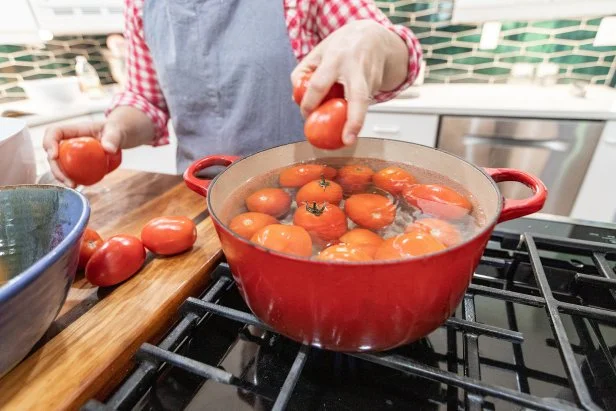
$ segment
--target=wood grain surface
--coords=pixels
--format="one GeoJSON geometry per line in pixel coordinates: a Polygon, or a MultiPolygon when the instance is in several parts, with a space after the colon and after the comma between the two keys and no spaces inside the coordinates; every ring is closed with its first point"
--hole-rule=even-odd
{"type": "Polygon", "coordinates": [[[130,369],[132,356],[143,342],[156,340],[173,322],[179,305],[189,296],[199,295],[207,285],[210,273],[222,256],[219,241],[207,212],[205,200],[185,187],[179,176],[164,175],[130,171],[120,169],[109,175],[100,183],[83,191],[90,201],[92,209],[90,225],[105,238],[115,234],[126,233],[138,236],[143,225],[152,218],[162,215],[185,215],[197,222],[198,238],[193,249],[181,255],[161,259],[149,254],[144,267],[134,277],[115,287],[100,289],[90,285],[79,272],[64,305],[56,320],[28,358],[0,380],[0,406],[2,410],[76,410],[91,398],[102,398],[130,369]]]}

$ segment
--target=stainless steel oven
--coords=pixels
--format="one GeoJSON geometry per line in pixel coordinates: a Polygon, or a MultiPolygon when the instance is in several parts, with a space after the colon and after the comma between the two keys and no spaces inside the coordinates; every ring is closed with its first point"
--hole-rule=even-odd
{"type": "MultiPolygon", "coordinates": [[[[542,212],[547,213],[569,216],[585,174],[605,124],[603,121],[508,118],[455,116],[442,116],[437,143],[438,148],[458,155],[477,165],[485,167],[509,167],[524,170],[540,177],[548,188],[548,198],[542,212]]],[[[504,196],[514,198],[523,198],[530,195],[529,190],[521,185],[513,183],[499,183],[504,196]]]]}

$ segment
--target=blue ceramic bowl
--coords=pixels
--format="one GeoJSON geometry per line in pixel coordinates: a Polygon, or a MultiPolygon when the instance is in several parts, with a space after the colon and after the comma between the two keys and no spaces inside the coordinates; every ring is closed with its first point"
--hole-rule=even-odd
{"type": "Polygon", "coordinates": [[[87,199],[76,191],[63,187],[39,185],[0,186],[0,378],[24,358],[49,327],[62,306],[74,278],[77,267],[80,241],[89,219],[90,209],[87,199]]]}

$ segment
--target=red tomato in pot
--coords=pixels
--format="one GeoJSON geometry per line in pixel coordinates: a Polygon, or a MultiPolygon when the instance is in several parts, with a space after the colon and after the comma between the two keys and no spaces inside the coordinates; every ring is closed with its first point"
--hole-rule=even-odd
{"type": "Polygon", "coordinates": [[[108,161],[107,154],[98,140],[90,137],[80,137],[61,141],[59,145],[59,153],[58,162],[61,169],[71,180],[77,184],[86,186],[94,184],[102,180],[108,171],[108,161]]]}
{"type": "Polygon", "coordinates": [[[246,205],[249,211],[264,213],[278,218],[284,216],[290,209],[292,199],[288,193],[279,188],[266,188],[258,190],[246,198],[246,205]]]}
{"type": "Polygon", "coordinates": [[[353,195],[346,200],[345,205],[345,210],[349,218],[358,225],[365,228],[374,229],[380,229],[389,225],[395,220],[396,212],[396,207],[390,199],[384,196],[376,194],[365,193],[353,195]]]}
{"type": "Polygon", "coordinates": [[[118,150],[116,153],[112,154],[107,153],[108,165],[107,173],[110,173],[119,167],[122,161],[122,151],[118,150]]]}
{"type": "Polygon", "coordinates": [[[355,228],[342,235],[339,239],[340,242],[346,244],[359,246],[363,248],[366,253],[372,257],[374,256],[378,247],[383,243],[384,239],[377,234],[369,230],[361,228],[355,228]]]}
{"type": "Polygon", "coordinates": [[[296,256],[307,257],[312,254],[312,242],[309,234],[304,228],[292,225],[272,224],[262,228],[255,233],[251,239],[251,241],[264,247],[280,252],[290,254],[296,256]]]}
{"type": "MultiPolygon", "coordinates": [[[[309,81],[313,74],[313,72],[309,72],[304,74],[300,80],[294,85],[293,92],[293,99],[296,103],[296,104],[300,105],[304,95],[308,86],[309,81]]],[[[338,83],[334,83],[334,84],[326,95],[321,102],[322,103],[334,98],[344,98],[344,88],[342,84],[338,83]]]]}
{"type": "Polygon", "coordinates": [[[146,248],[158,255],[172,255],[181,253],[191,248],[195,242],[197,237],[196,224],[190,219],[183,216],[163,216],[152,219],[142,228],[141,235],[141,240],[146,248]]]}
{"type": "Polygon", "coordinates": [[[315,164],[303,164],[301,165],[293,166],[283,170],[279,176],[279,184],[283,187],[300,187],[314,180],[319,180],[322,176],[329,180],[333,179],[336,176],[337,172],[335,168],[327,166],[315,164]]]}
{"type": "Polygon", "coordinates": [[[429,218],[425,218],[414,222],[414,223],[407,227],[406,232],[418,229],[422,229],[426,230],[434,237],[446,246],[451,247],[461,242],[462,238],[461,231],[453,225],[441,219],[429,218]]]}
{"type": "Polygon", "coordinates": [[[78,269],[84,269],[92,255],[96,251],[101,247],[104,242],[102,238],[94,229],[86,228],[82,236],[81,241],[79,254],[78,269]]]}
{"type": "Polygon", "coordinates": [[[307,139],[312,145],[320,149],[333,150],[338,149],[343,147],[342,136],[343,129],[347,119],[347,103],[345,99],[336,98],[328,101],[324,103],[311,113],[306,120],[304,128],[304,132],[307,139]]]}
{"type": "Polygon", "coordinates": [[[297,209],[294,215],[293,223],[298,226],[302,227],[316,240],[320,242],[327,242],[336,240],[346,232],[348,228],[345,214],[340,208],[335,205],[324,203],[320,205],[314,202],[312,203],[307,203],[297,209]]]}
{"type": "Polygon", "coordinates": [[[374,174],[372,181],[377,187],[394,195],[400,194],[405,188],[413,184],[415,184],[416,180],[409,172],[399,167],[391,166],[383,169],[374,174]]]}
{"type": "Polygon", "coordinates": [[[357,193],[364,192],[370,184],[374,175],[374,171],[369,167],[361,165],[348,165],[343,167],[339,170],[337,180],[338,182],[346,193],[357,193]]]}
{"type": "Polygon", "coordinates": [[[89,282],[95,285],[102,287],[112,286],[122,282],[129,278],[140,270],[145,260],[146,254],[145,249],[141,241],[136,237],[129,235],[118,235],[108,239],[91,257],[86,266],[85,275],[89,282]]]}
{"type": "Polygon", "coordinates": [[[255,212],[248,212],[237,215],[230,221],[229,228],[234,232],[244,238],[249,239],[260,229],[269,225],[277,224],[278,220],[267,214],[255,212]]]}
{"type": "Polygon", "coordinates": [[[452,189],[446,186],[438,184],[419,184],[411,186],[404,190],[403,196],[408,203],[420,209],[423,213],[444,219],[459,219],[470,213],[472,206],[471,202],[464,196],[452,189]]]}
{"type": "Polygon", "coordinates": [[[373,255],[370,254],[370,251],[365,248],[361,245],[351,244],[337,244],[329,247],[320,252],[316,258],[317,260],[330,261],[341,261],[354,262],[369,261],[373,260],[373,255]]]}
{"type": "Polygon", "coordinates": [[[304,203],[309,203],[313,202],[322,203],[326,202],[332,204],[337,205],[342,201],[343,195],[343,191],[341,186],[333,181],[323,178],[320,180],[316,180],[308,183],[300,188],[296,195],[296,201],[298,206],[304,203]]]}
{"type": "Polygon", "coordinates": [[[375,260],[386,260],[399,259],[419,256],[436,252],[446,249],[446,247],[425,230],[421,229],[416,229],[392,238],[386,239],[383,243],[377,250],[375,256],[375,260]]]}

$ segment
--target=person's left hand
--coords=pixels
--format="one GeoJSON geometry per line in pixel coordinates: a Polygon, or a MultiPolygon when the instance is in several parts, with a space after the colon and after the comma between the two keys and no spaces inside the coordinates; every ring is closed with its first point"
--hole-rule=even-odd
{"type": "Polygon", "coordinates": [[[348,23],[329,35],[306,56],[291,74],[292,84],[297,84],[305,73],[314,71],[302,100],[300,108],[303,116],[306,117],[317,108],[333,84],[339,82],[344,86],[346,99],[348,103],[347,121],[343,131],[343,142],[347,145],[354,143],[363,125],[366,113],[374,95],[381,91],[390,91],[399,86],[406,78],[408,67],[408,50],[404,42],[399,36],[373,20],[356,20],[348,23]]]}

